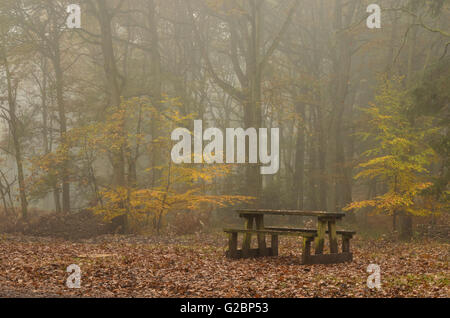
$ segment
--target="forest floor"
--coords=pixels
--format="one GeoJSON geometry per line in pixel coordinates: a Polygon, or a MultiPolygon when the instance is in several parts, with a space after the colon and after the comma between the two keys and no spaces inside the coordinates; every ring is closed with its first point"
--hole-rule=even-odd
{"type": "Polygon", "coordinates": [[[401,243],[384,240],[364,240],[357,238],[353,240],[354,262],[331,265],[300,265],[301,252],[299,239],[283,237],[280,242],[280,256],[256,259],[232,260],[225,258],[226,238],[222,233],[173,237],[116,236],[108,235],[74,242],[60,239],[13,235],[0,235],[0,297],[446,297],[450,297],[449,244],[436,242],[416,243],[401,243]],[[381,289],[368,289],[367,284],[367,268],[369,264],[378,264],[381,269],[381,289]],[[65,285],[69,274],[65,270],[71,263],[81,267],[81,289],[70,289],[65,285]]]}

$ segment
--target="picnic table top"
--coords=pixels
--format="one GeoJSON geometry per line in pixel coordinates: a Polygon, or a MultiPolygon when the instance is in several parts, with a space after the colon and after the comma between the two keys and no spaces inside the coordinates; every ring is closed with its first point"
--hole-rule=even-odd
{"type": "Polygon", "coordinates": [[[276,215],[281,215],[304,216],[308,216],[325,217],[340,218],[345,216],[347,214],[340,212],[313,211],[291,210],[281,210],[259,209],[239,209],[235,211],[241,215],[259,215],[263,214],[276,215]]]}

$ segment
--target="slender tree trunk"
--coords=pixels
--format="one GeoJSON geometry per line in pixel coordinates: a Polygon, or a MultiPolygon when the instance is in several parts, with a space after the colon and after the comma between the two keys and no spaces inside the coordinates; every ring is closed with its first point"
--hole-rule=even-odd
{"type": "Polygon", "coordinates": [[[329,209],[333,211],[338,211],[345,205],[351,201],[351,189],[348,189],[349,185],[346,181],[349,177],[345,168],[346,161],[344,147],[343,116],[345,112],[346,104],[346,99],[348,94],[350,77],[351,61],[351,49],[352,37],[350,33],[342,28],[351,23],[351,18],[355,9],[354,4],[349,4],[344,14],[344,8],[341,0],[336,0],[335,26],[339,33],[337,36],[337,47],[333,54],[333,61],[334,77],[332,84],[333,99],[335,104],[331,116],[330,132],[333,134],[335,143],[329,143],[330,162],[331,166],[329,168],[333,176],[333,187],[330,193],[329,209]]]}
{"type": "MultiPolygon", "coordinates": [[[[47,97],[47,86],[48,74],[47,61],[44,56],[41,61],[42,81],[40,86],[41,90],[41,98],[42,120],[43,125],[42,128],[43,148],[46,155],[51,152],[48,136],[49,132],[48,117],[49,118],[48,112],[47,97]]],[[[52,185],[53,187],[53,196],[54,200],[55,210],[58,214],[61,213],[60,193],[57,180],[54,180],[52,185]]]]}
{"type": "Polygon", "coordinates": [[[23,164],[22,152],[19,133],[20,135],[19,123],[16,116],[16,90],[13,86],[11,73],[10,72],[8,60],[6,54],[4,47],[1,47],[1,52],[5,69],[6,78],[7,82],[7,90],[9,110],[9,121],[8,121],[10,130],[13,140],[14,152],[17,169],[19,188],[19,194],[21,205],[21,212],[22,218],[27,219],[28,215],[28,203],[26,193],[26,189],[24,177],[23,164]]]}
{"type": "MultiPolygon", "coordinates": [[[[151,85],[152,101],[153,105],[158,112],[161,111],[162,89],[162,68],[159,44],[158,22],[156,14],[156,6],[154,0],[150,0],[147,2],[148,10],[148,28],[150,33],[151,45],[151,53],[152,81],[151,85]]],[[[151,180],[151,185],[156,185],[159,180],[160,182],[161,174],[161,170],[154,167],[161,165],[162,159],[159,151],[154,148],[151,154],[151,163],[152,167],[151,180]]],[[[153,140],[157,140],[160,130],[159,119],[154,117],[151,121],[151,135],[153,140]]]]}
{"type": "MultiPolygon", "coordinates": [[[[110,105],[113,107],[119,107],[121,103],[121,93],[120,78],[115,57],[112,36],[111,20],[112,18],[111,14],[105,0],[97,0],[96,2],[98,6],[98,17],[101,33],[101,47],[104,59],[104,68],[106,79],[108,86],[108,91],[110,99],[110,105]]],[[[116,186],[126,186],[125,169],[124,145],[120,145],[117,150],[111,151],[114,174],[113,179],[116,186]]],[[[118,128],[120,134],[124,134],[124,122],[118,128]]]]}
{"type": "Polygon", "coordinates": [[[398,15],[396,11],[392,11],[394,12],[391,12],[392,20],[392,24],[390,40],[387,58],[386,63],[386,72],[388,76],[390,79],[393,73],[393,69],[392,71],[393,65],[394,53],[397,35],[398,24],[399,18],[398,20],[398,15]]]}
{"type": "Polygon", "coordinates": [[[6,199],[6,191],[3,184],[1,180],[0,181],[0,194],[2,201],[4,213],[7,217],[10,214],[6,199]]]}
{"type": "Polygon", "coordinates": [[[394,232],[397,231],[397,211],[395,211],[393,212],[392,221],[392,227],[394,232]]]}
{"type": "MultiPolygon", "coordinates": [[[[261,102],[261,51],[262,29],[262,7],[263,1],[259,2],[252,0],[250,1],[251,13],[251,26],[249,58],[250,64],[248,65],[249,69],[248,75],[249,81],[249,93],[247,103],[244,107],[244,118],[245,128],[256,127],[262,127],[261,102]]],[[[246,169],[246,187],[249,194],[258,198],[261,198],[262,188],[262,178],[259,172],[259,167],[256,165],[249,165],[246,169]]],[[[246,142],[246,154],[249,155],[249,144],[246,142]]]]}
{"type": "MultiPolygon", "coordinates": [[[[317,195],[317,188],[318,179],[317,148],[317,133],[308,138],[308,152],[309,156],[308,165],[308,186],[307,203],[308,209],[313,210],[318,210],[317,195]]],[[[309,129],[311,130],[315,129],[314,110],[310,107],[308,112],[309,116],[309,129]]]]}
{"type": "MultiPolygon", "coordinates": [[[[119,108],[121,104],[121,91],[124,83],[119,73],[114,52],[112,26],[111,28],[112,13],[105,0],[90,1],[91,6],[96,10],[101,33],[101,48],[104,60],[104,69],[109,99],[111,108],[119,108]]],[[[126,178],[126,166],[125,153],[126,141],[110,152],[111,158],[111,163],[113,167],[113,184],[117,187],[127,187],[127,194],[129,190],[126,178]]],[[[117,134],[121,135],[126,140],[125,117],[123,117],[117,128],[117,134]]],[[[129,213],[125,213],[124,218],[124,232],[128,234],[129,217],[129,213]]],[[[127,199],[121,202],[121,206],[127,210],[129,209],[128,194],[127,199]]]]}
{"type": "Polygon", "coordinates": [[[404,211],[403,210],[400,214],[400,239],[405,240],[409,240],[411,239],[413,234],[412,219],[412,215],[411,215],[404,211]]]}
{"type": "Polygon", "coordinates": [[[55,55],[51,58],[53,65],[55,74],[56,88],[56,99],[58,107],[58,111],[60,128],[60,146],[63,152],[64,156],[64,161],[62,165],[62,211],[66,213],[70,212],[70,183],[69,168],[70,158],[69,160],[70,153],[70,149],[68,144],[66,136],[67,132],[67,123],[65,106],[64,99],[63,89],[64,85],[63,80],[63,73],[60,58],[59,44],[56,44],[55,55]]]}
{"type": "Polygon", "coordinates": [[[414,69],[414,61],[416,48],[417,34],[418,27],[415,25],[417,18],[415,17],[411,17],[412,21],[411,22],[410,30],[408,36],[408,44],[409,42],[408,50],[408,54],[407,75],[407,81],[408,87],[412,85],[414,69]]]}
{"type": "MultiPolygon", "coordinates": [[[[296,149],[295,156],[295,165],[294,180],[295,200],[297,209],[303,210],[304,206],[304,176],[305,174],[304,170],[305,152],[305,137],[304,128],[302,124],[302,127],[298,127],[297,132],[297,137],[295,149],[296,149]]],[[[301,103],[296,105],[296,110],[303,120],[303,124],[305,121],[305,105],[301,103]]]]}
{"type": "Polygon", "coordinates": [[[325,211],[327,208],[328,188],[327,183],[327,169],[326,165],[327,159],[327,145],[323,128],[323,121],[322,112],[319,107],[317,110],[316,124],[315,122],[318,137],[317,139],[318,145],[317,150],[317,154],[319,166],[318,172],[316,177],[319,179],[319,199],[318,208],[325,211]]]}

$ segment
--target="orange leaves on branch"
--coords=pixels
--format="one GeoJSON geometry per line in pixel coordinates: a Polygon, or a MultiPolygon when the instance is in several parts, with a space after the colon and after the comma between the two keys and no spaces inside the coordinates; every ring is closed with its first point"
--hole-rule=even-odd
{"type": "Polygon", "coordinates": [[[132,218],[138,219],[143,216],[151,215],[155,216],[159,214],[164,215],[172,211],[191,210],[197,210],[209,206],[224,207],[239,203],[249,202],[252,198],[244,196],[224,195],[207,195],[198,187],[193,188],[183,191],[170,190],[166,191],[161,187],[142,189],[131,189],[123,187],[116,188],[102,191],[101,193],[103,204],[93,208],[94,213],[102,214],[106,220],[110,220],[118,215],[127,214],[132,218]]]}
{"type": "Polygon", "coordinates": [[[388,192],[373,199],[351,203],[343,210],[349,210],[370,207],[374,208],[375,212],[384,212],[390,214],[402,210],[415,215],[425,215],[433,212],[429,208],[425,208],[422,203],[424,191],[431,186],[428,170],[430,166],[436,159],[436,154],[426,141],[429,136],[435,133],[435,129],[428,120],[412,121],[409,115],[409,109],[411,109],[411,99],[407,91],[401,88],[401,77],[390,80],[383,78],[381,83],[375,103],[364,109],[366,123],[360,135],[364,141],[370,142],[370,149],[365,152],[366,161],[359,165],[360,171],[354,178],[359,179],[373,179],[385,182],[388,186],[388,192]]]}

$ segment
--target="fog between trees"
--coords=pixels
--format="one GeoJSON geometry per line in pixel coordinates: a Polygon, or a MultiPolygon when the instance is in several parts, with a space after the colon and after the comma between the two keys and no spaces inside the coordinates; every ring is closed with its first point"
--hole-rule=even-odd
{"type": "Polygon", "coordinates": [[[81,0],[81,29],[68,29],[66,25],[68,1],[2,0],[0,6],[0,204],[2,213],[11,218],[32,216],[35,209],[67,213],[90,208],[110,219],[119,215],[127,215],[130,232],[146,225],[159,231],[165,227],[171,215],[201,211],[221,220],[229,218],[231,206],[336,211],[346,210],[350,221],[362,224],[371,210],[389,216],[405,238],[412,234],[412,217],[421,218],[448,213],[450,59],[450,3],[444,0],[376,0],[381,9],[381,28],[369,29],[366,23],[368,6],[376,1],[344,0],[81,0]],[[170,137],[173,130],[182,126],[193,132],[194,120],[203,120],[203,128],[216,127],[225,132],[227,128],[280,128],[280,168],[275,175],[261,175],[259,164],[174,164],[170,155],[174,142],[170,137]]]}

